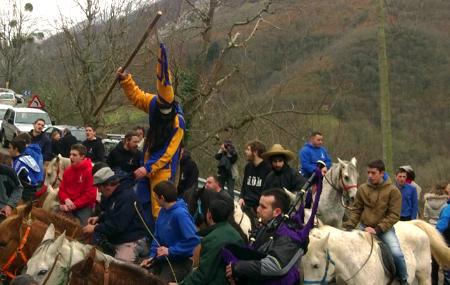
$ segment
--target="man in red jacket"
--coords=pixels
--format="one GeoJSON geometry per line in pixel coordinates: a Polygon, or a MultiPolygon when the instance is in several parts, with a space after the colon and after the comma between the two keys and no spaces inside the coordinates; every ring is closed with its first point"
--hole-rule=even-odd
{"type": "Polygon", "coordinates": [[[60,210],[71,214],[78,218],[83,226],[87,224],[87,220],[91,214],[96,201],[97,191],[93,185],[92,166],[91,160],[86,157],[86,147],[81,144],[76,144],[71,147],[70,155],[71,165],[64,171],[63,178],[60,185],[58,194],[60,202],[60,210]]]}

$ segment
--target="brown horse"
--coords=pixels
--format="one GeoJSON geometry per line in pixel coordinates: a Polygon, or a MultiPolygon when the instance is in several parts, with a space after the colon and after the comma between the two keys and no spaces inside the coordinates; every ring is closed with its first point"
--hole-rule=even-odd
{"type": "Polygon", "coordinates": [[[0,266],[1,264],[0,273],[10,278],[12,278],[22,270],[28,260],[39,246],[48,226],[44,223],[35,219],[33,220],[30,216],[31,206],[30,204],[27,208],[17,214],[10,216],[0,224],[0,266]]]}
{"type": "Polygon", "coordinates": [[[72,266],[70,270],[71,273],[68,285],[116,285],[141,284],[154,285],[165,284],[162,280],[143,269],[135,265],[124,263],[120,263],[112,262],[108,263],[96,260],[96,250],[94,247],[90,252],[86,259],[72,266]]]}
{"type": "Polygon", "coordinates": [[[68,237],[75,239],[82,240],[83,238],[82,228],[78,223],[66,217],[56,214],[50,213],[42,209],[32,207],[31,204],[23,206],[17,208],[17,213],[9,217],[0,224],[0,247],[0,264],[3,270],[0,270],[0,273],[4,273],[11,278],[15,273],[20,271],[25,265],[28,260],[40,244],[43,238],[49,224],[52,222],[58,232],[66,231],[68,237]]]}

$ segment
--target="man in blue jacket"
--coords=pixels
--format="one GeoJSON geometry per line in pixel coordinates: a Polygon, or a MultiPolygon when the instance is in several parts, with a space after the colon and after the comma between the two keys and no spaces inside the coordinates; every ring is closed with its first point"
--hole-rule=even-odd
{"type": "Polygon", "coordinates": [[[22,196],[22,200],[26,202],[32,201],[37,190],[41,187],[44,177],[44,172],[42,158],[39,145],[35,144],[30,144],[31,139],[28,134],[24,133],[14,138],[9,145],[9,153],[13,159],[13,168],[16,173],[23,188],[22,196]]]}
{"type": "Polygon", "coordinates": [[[403,168],[399,168],[396,172],[396,187],[400,190],[402,197],[402,204],[400,216],[400,221],[407,221],[412,220],[417,218],[418,210],[418,203],[417,192],[414,186],[410,184],[406,183],[407,177],[407,172],[403,168]]]}
{"type": "Polygon", "coordinates": [[[93,243],[101,246],[115,256],[115,258],[128,262],[134,262],[145,246],[146,241],[145,239],[146,233],[144,227],[139,218],[137,211],[143,212],[138,205],[135,209],[134,204],[137,200],[133,190],[134,182],[132,178],[117,175],[107,166],[102,166],[93,174],[94,183],[103,196],[100,204],[101,214],[96,217],[91,217],[87,220],[88,224],[83,229],[83,233],[93,233],[93,243]]]}
{"type": "Polygon", "coordinates": [[[321,169],[324,176],[326,172],[332,165],[332,163],[326,149],[323,145],[323,137],[322,133],[316,131],[311,134],[308,144],[306,142],[299,152],[299,161],[301,165],[301,173],[305,178],[309,178],[317,167],[319,161],[326,166],[321,169]]]}
{"type": "Polygon", "coordinates": [[[183,199],[177,199],[177,190],[175,185],[170,181],[162,181],[153,188],[157,198],[157,201],[161,208],[159,215],[156,221],[155,232],[156,240],[152,241],[149,259],[144,260],[140,265],[146,267],[151,267],[153,273],[162,279],[167,282],[174,282],[182,280],[189,274],[192,268],[192,262],[191,257],[196,246],[200,243],[200,239],[196,234],[196,229],[191,216],[183,199]],[[176,279],[167,261],[169,260],[175,274],[176,279]]]}
{"type": "MultiPolygon", "coordinates": [[[[450,193],[447,193],[449,198],[447,202],[447,206],[441,211],[439,218],[437,222],[436,227],[440,233],[444,236],[444,238],[446,241],[448,246],[450,246],[450,193]]],[[[450,285],[450,270],[444,270],[444,285],[450,285]]]]}

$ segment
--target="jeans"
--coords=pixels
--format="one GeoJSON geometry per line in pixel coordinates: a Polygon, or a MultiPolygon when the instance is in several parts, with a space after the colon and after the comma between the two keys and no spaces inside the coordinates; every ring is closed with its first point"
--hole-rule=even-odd
{"type": "Polygon", "coordinates": [[[83,227],[87,225],[87,221],[88,219],[92,214],[92,208],[88,206],[88,207],[83,208],[72,211],[72,213],[80,222],[80,223],[83,227]]]}
{"type": "Polygon", "coordinates": [[[227,189],[227,191],[233,199],[234,197],[234,192],[235,180],[232,176],[226,177],[228,176],[218,176],[219,182],[223,189],[224,189],[226,185],[227,189]]]}
{"type": "Polygon", "coordinates": [[[398,278],[402,281],[407,281],[408,276],[406,264],[405,259],[403,254],[397,237],[394,228],[392,228],[387,231],[383,233],[378,234],[378,236],[390,249],[393,256],[394,262],[396,267],[397,273],[398,278]]]}

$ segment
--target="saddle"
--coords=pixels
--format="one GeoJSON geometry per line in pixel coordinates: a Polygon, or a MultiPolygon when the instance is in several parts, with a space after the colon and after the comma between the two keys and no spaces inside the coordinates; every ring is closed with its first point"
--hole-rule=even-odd
{"type": "Polygon", "coordinates": [[[393,280],[396,275],[396,268],[391,250],[390,249],[387,245],[380,240],[377,240],[380,249],[380,253],[383,264],[383,267],[386,274],[393,280]]]}

